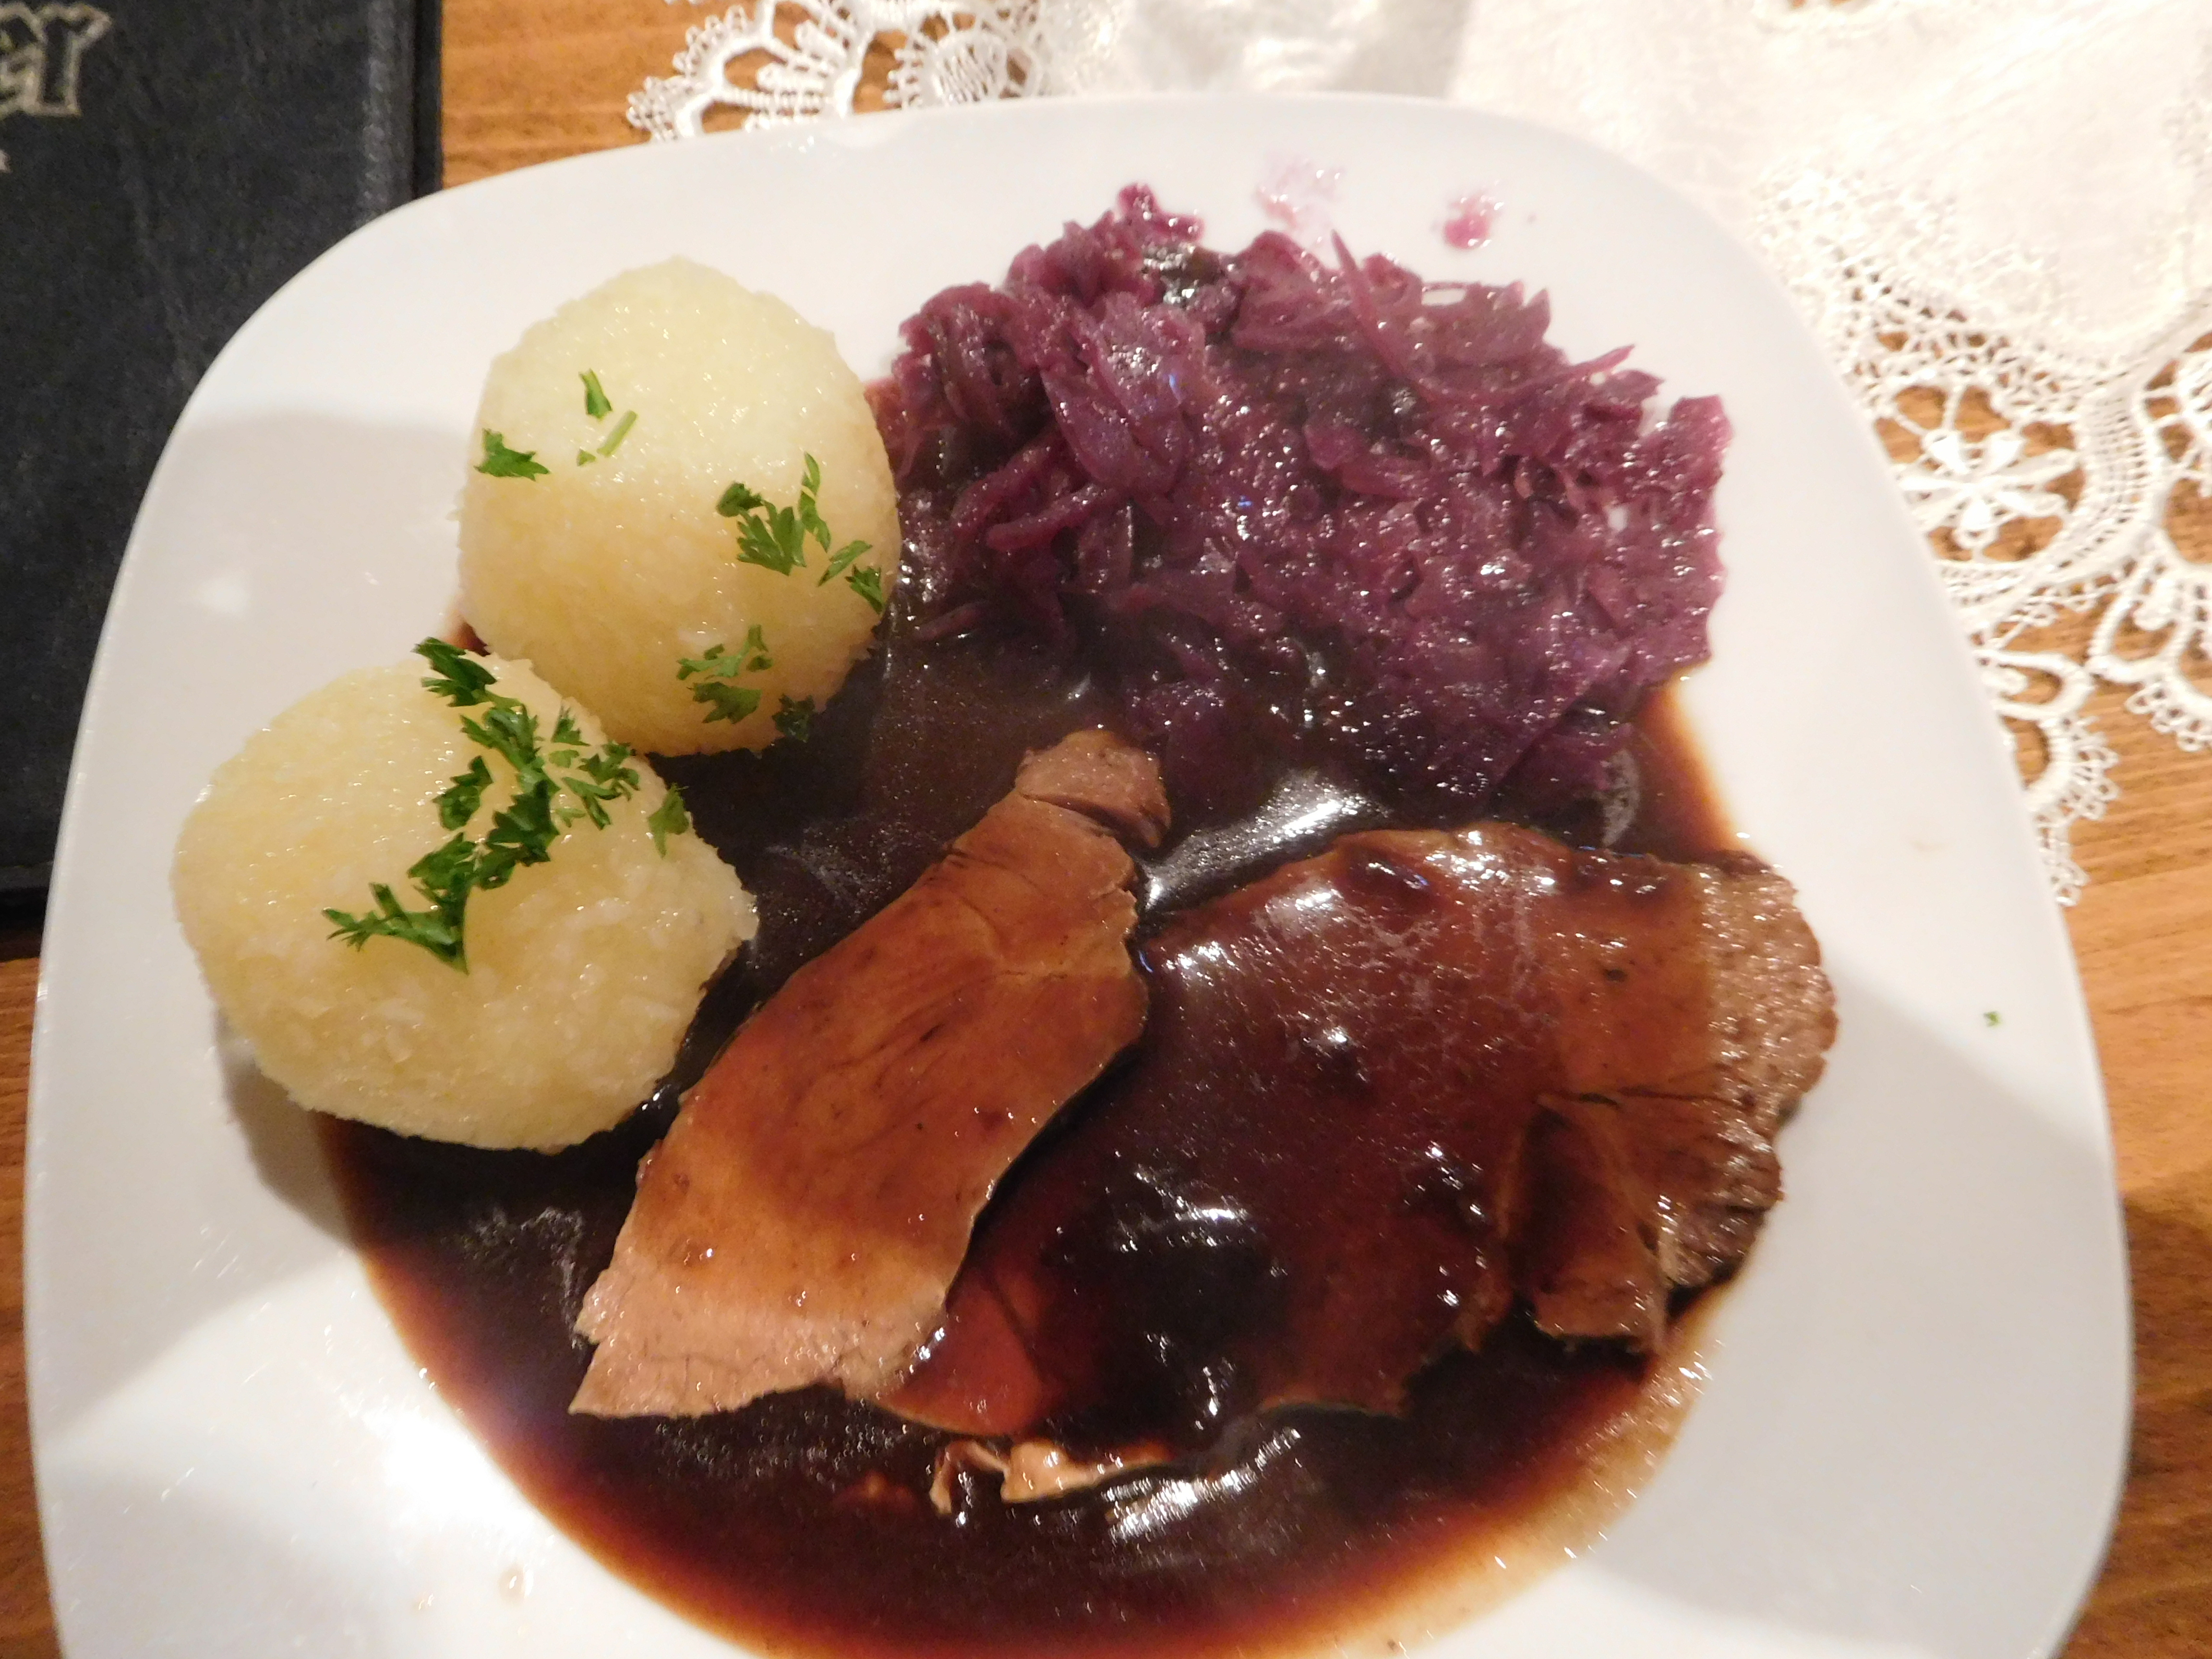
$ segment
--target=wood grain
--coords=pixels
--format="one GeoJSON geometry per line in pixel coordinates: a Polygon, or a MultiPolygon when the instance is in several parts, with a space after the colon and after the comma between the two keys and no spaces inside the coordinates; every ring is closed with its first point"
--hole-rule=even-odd
{"type": "MultiPolygon", "coordinates": [[[[2121,797],[2102,822],[2083,826],[2075,848],[2092,883],[2069,919],[2105,1068],[2130,1243],[2138,1361],[2137,1411],[2129,1480],[2109,1559],[2068,1651],[2071,1659],[2192,1659],[2212,1652],[2212,1116],[2205,1074],[2212,1064],[2212,757],[2189,756],[2122,709],[2118,693],[2103,692],[2093,709],[2120,756],[2121,797]]],[[[447,0],[444,85],[447,183],[455,184],[531,163],[638,141],[624,119],[628,97],[647,76],[666,74],[689,27],[708,13],[653,0],[447,0]]],[[[21,1158],[38,933],[0,925],[0,1659],[49,1659],[57,1653],[33,1509],[23,1386],[21,1278],[21,1158]]],[[[863,104],[879,103],[884,64],[878,59],[863,104]]]]}
{"type": "Polygon", "coordinates": [[[2077,849],[2092,881],[2069,921],[2105,1071],[2129,1235],[2136,1326],[2137,1389],[2129,1476],[2111,1553],[2069,1650],[2074,1659],[2190,1659],[2212,1652],[2212,1109],[2205,1079],[2212,1061],[2212,757],[2188,755],[2119,708],[2119,694],[2106,692],[2095,707],[2120,757],[2121,796],[2105,820],[2081,833],[2077,849]]]}
{"type": "Polygon", "coordinates": [[[449,186],[520,167],[640,141],[626,118],[629,97],[649,76],[668,76],[690,27],[717,14],[716,9],[672,4],[666,0],[532,0],[527,6],[494,0],[448,0],[444,10],[442,89],[446,182],[449,186]]]}
{"type": "Polygon", "coordinates": [[[47,1659],[59,1651],[54,1635],[34,1504],[26,1401],[22,1326],[21,1228],[24,1139],[32,1023],[37,984],[39,935],[35,925],[0,923],[0,1659],[47,1659]]]}

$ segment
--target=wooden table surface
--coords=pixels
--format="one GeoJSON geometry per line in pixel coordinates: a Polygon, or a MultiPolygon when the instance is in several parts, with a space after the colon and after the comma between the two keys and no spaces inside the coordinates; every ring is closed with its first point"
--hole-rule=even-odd
{"type": "MultiPolygon", "coordinates": [[[[2110,1559],[2067,1653],[2074,1659],[2196,1659],[2212,1653],[2212,1121],[2204,1076],[2212,1065],[2212,755],[2189,756],[2122,708],[2118,693],[2103,693],[2094,709],[2120,755],[2120,799],[2102,822],[2082,827],[2076,848],[2092,883],[2068,919],[2104,1062],[2132,1256],[2138,1381],[2130,1472],[2110,1559]]],[[[506,0],[447,0],[444,85],[447,183],[639,139],[624,121],[627,97],[649,75],[663,74],[701,12],[652,0],[534,0],[527,10],[506,0]]],[[[42,1659],[57,1653],[33,1504],[23,1383],[20,1245],[24,1117],[39,939],[35,918],[0,924],[0,1659],[42,1659]]]]}

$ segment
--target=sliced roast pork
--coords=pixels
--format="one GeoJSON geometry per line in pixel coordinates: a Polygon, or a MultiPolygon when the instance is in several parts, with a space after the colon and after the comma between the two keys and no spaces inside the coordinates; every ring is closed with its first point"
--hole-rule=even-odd
{"type": "Polygon", "coordinates": [[[1834,1028],[1829,988],[1786,883],[1749,860],[1696,866],[1576,851],[1530,830],[1489,823],[1462,831],[1364,833],[1178,918],[1144,948],[1153,1010],[1137,1056],[1023,1172],[977,1239],[937,1336],[884,1403],[917,1419],[975,1436],[1054,1434],[1085,1447],[1155,1438],[1200,1446],[1231,1419],[1273,1403],[1309,1401],[1394,1411],[1413,1374],[1453,1344],[1475,1345],[1522,1297],[1553,1333],[1656,1341],[1674,1287],[1704,1283],[1733,1265],[1780,1188],[1770,1136],[1818,1073],[1834,1028]]]}
{"type": "Polygon", "coordinates": [[[900,1375],[938,1322],[978,1213],[1000,1176],[1046,1121],[1139,1034],[1147,997],[1129,952],[1134,868],[1121,837],[1156,845],[1168,812],[1156,769],[1145,756],[1102,732],[1085,732],[1024,762],[1016,786],[907,893],[792,978],[744,1027],[689,1096],[668,1135],[641,1167],[637,1195],[607,1269],[589,1291],[577,1327],[598,1348],[572,1409],[601,1415],[693,1414],[733,1408],[761,1395],[822,1382],[866,1395],[900,1375]]]}

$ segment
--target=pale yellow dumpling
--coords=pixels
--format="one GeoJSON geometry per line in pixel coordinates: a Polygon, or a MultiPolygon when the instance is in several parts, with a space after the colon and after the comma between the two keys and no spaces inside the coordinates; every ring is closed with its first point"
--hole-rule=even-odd
{"type": "MultiPolygon", "coordinates": [[[[514,770],[464,734],[461,711],[423,687],[426,665],[411,661],[349,673],[289,708],[219,769],[185,823],[172,868],[176,910],[217,1004],[267,1074],[305,1106],[413,1134],[489,1147],[558,1148],[614,1124],[641,1103],[671,1066],[708,982],[756,927],[752,904],[729,866],[692,832],[664,833],[662,852],[649,822],[667,793],[651,769],[635,758],[635,794],[608,803],[606,829],[580,817],[557,836],[547,862],[520,867],[504,886],[472,894],[465,910],[465,973],[410,940],[378,936],[356,949],[332,935],[325,909],[373,913],[372,884],[387,884],[408,909],[433,908],[408,878],[410,866],[447,841],[436,800],[481,756],[493,779],[465,834],[479,841],[514,795],[514,770]]],[[[547,752],[563,701],[525,665],[486,659],[499,690],[536,714],[547,752]]],[[[605,741],[597,720],[569,702],[588,750],[605,741]]]]}
{"type": "Polygon", "coordinates": [[[900,539],[894,481],[860,383],[830,338],[781,301],[691,261],[677,259],[619,276],[531,328],[489,370],[459,513],[463,613],[493,651],[531,660],[552,685],[596,710],[617,738],[658,754],[765,746],[779,735],[774,716],[788,703],[823,706],[870,647],[879,612],[843,574],[828,580],[824,550],[807,540],[804,566],[787,572],[740,561],[737,520],[717,509],[735,483],[784,509],[797,505],[806,455],[819,463],[818,512],[838,550],[858,540],[869,549],[849,569],[887,599],[896,574],[900,539]],[[742,720],[717,719],[678,672],[681,660],[743,653],[755,628],[769,663],[726,680],[759,701],[742,720]]]}

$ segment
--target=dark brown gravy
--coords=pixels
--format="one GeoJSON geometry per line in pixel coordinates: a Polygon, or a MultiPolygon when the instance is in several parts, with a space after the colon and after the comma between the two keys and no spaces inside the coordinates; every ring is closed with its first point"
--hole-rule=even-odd
{"type": "MultiPolygon", "coordinates": [[[[692,1420],[586,1419],[567,1412],[590,1354],[569,1327],[628,1211],[635,1163],[666,1127],[679,1097],[752,1005],[910,882],[1009,785],[1021,752],[1110,717],[1109,702],[1070,672],[1006,647],[917,643],[900,629],[819,719],[811,741],[753,755],[661,763],[760,904],[761,934],[708,997],[674,1074],[633,1121],[562,1155],[483,1153],[331,1121],[325,1140],[356,1235],[403,1335],[434,1382],[534,1502],[613,1569],[703,1624],[763,1652],[841,1656],[1223,1655],[1417,1631],[1429,1597],[1516,1576],[1468,1564],[1531,1553],[1550,1559],[1601,1525],[1680,1414],[1678,1362],[1641,1364],[1607,1344],[1568,1348],[1511,1320],[1476,1354],[1449,1357],[1419,1378],[1404,1418],[1302,1408],[1243,1420],[1196,1468],[1177,1465],[1063,1499],[1009,1507],[976,1489],[950,1519],[927,1502],[933,1460],[949,1438],[821,1390],[768,1398],[740,1413],[692,1420]]],[[[1152,869],[1148,921],[1357,828],[1395,821],[1354,790],[1283,766],[1272,803],[1230,821],[1188,826],[1152,869]]],[[[1642,720],[1633,747],[1643,788],[1621,847],[1685,858],[1731,846],[1670,696],[1642,720]]]]}

